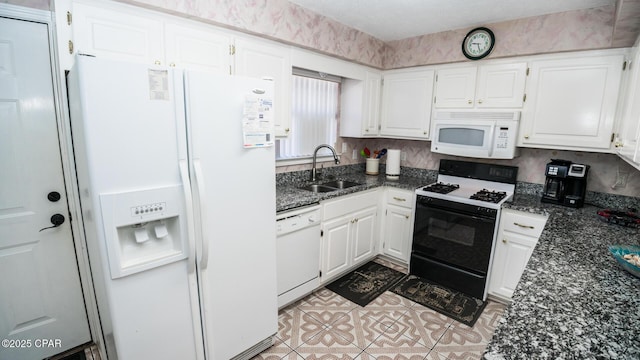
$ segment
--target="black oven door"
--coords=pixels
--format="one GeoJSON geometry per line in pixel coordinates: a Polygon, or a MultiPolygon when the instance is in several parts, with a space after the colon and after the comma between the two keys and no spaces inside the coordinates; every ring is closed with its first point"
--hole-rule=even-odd
{"type": "Polygon", "coordinates": [[[412,252],[414,255],[480,275],[487,275],[496,224],[497,210],[422,196],[418,196],[417,200],[415,218],[412,252]]]}

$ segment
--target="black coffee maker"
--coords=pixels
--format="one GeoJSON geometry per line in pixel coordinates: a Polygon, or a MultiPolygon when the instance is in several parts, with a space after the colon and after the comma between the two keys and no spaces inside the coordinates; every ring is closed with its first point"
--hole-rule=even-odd
{"type": "Polygon", "coordinates": [[[553,159],[547,164],[545,173],[546,179],[541,201],[548,203],[553,203],[576,208],[583,206],[586,192],[587,180],[587,174],[589,169],[589,165],[572,163],[571,161],[558,159],[553,159]]]}

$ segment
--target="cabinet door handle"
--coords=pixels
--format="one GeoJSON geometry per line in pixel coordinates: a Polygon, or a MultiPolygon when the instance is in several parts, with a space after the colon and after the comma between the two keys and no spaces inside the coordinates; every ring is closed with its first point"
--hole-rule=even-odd
{"type": "Polygon", "coordinates": [[[409,215],[405,215],[406,219],[409,219],[411,217],[409,215]]]}
{"type": "Polygon", "coordinates": [[[502,241],[502,242],[506,244],[507,243],[507,239],[503,238],[502,241]]]}
{"type": "Polygon", "coordinates": [[[399,201],[406,201],[406,199],[398,197],[393,197],[394,200],[399,201]]]}
{"type": "Polygon", "coordinates": [[[477,103],[482,104],[483,102],[483,100],[481,99],[477,101],[479,102],[477,103]]]}
{"type": "Polygon", "coordinates": [[[157,60],[153,63],[156,65],[161,65],[161,61],[157,60]]]}
{"type": "Polygon", "coordinates": [[[524,135],[524,139],[529,139],[529,135],[524,135]]]}
{"type": "Polygon", "coordinates": [[[534,226],[526,225],[521,224],[514,222],[514,225],[521,227],[521,228],[534,229],[534,226]]]}

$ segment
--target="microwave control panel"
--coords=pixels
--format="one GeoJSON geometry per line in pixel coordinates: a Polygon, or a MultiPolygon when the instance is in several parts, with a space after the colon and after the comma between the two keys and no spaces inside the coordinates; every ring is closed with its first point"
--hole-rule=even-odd
{"type": "Polygon", "coordinates": [[[501,126],[503,127],[498,127],[498,130],[496,138],[496,148],[499,149],[505,149],[508,147],[509,141],[509,127],[507,127],[501,126]]]}

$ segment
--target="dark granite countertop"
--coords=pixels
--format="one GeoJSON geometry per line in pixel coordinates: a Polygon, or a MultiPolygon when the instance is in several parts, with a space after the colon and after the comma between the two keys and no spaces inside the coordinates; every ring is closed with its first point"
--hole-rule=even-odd
{"type": "Polygon", "coordinates": [[[345,180],[355,182],[361,184],[350,188],[323,193],[316,193],[299,188],[313,183],[307,180],[308,175],[308,171],[297,174],[293,174],[290,179],[281,179],[277,181],[276,192],[276,211],[280,212],[319,203],[321,201],[383,186],[395,187],[412,191],[420,187],[431,183],[435,181],[435,175],[430,173],[425,173],[411,172],[407,170],[400,176],[398,180],[390,180],[382,173],[376,176],[364,175],[364,168],[353,167],[345,171],[328,174],[314,183],[321,183],[336,180],[345,180]]]}
{"type": "Polygon", "coordinates": [[[603,207],[591,205],[576,209],[541,203],[538,195],[517,195],[513,203],[506,204],[505,208],[549,215],[549,219],[513,296],[513,301],[506,311],[483,357],[488,360],[508,359],[640,359],[640,278],[634,277],[619,266],[608,250],[608,245],[640,245],[640,229],[632,229],[600,221],[595,211],[603,207]]]}

